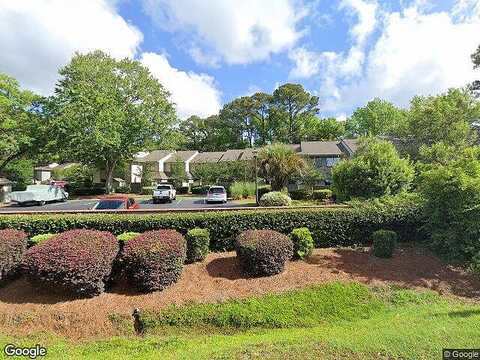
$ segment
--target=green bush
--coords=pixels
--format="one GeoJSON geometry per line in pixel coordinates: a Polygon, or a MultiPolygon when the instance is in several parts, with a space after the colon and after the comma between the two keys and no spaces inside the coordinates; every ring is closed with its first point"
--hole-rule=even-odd
{"type": "Polygon", "coordinates": [[[473,256],[469,267],[472,272],[478,275],[480,275],[480,252],[473,256]]]}
{"type": "Polygon", "coordinates": [[[294,229],[290,235],[290,239],[292,240],[294,248],[294,258],[299,259],[304,259],[309,256],[310,256],[315,245],[312,237],[311,233],[308,228],[304,227],[294,229]]]}
{"type": "Polygon", "coordinates": [[[28,241],[28,245],[29,247],[37,245],[55,236],[56,234],[51,233],[47,233],[45,234],[41,234],[31,237],[28,241]]]}
{"type": "Polygon", "coordinates": [[[210,242],[210,233],[208,229],[195,228],[188,231],[186,235],[187,247],[187,262],[190,263],[201,261],[203,261],[206,257],[208,255],[210,242]]]}
{"type": "Polygon", "coordinates": [[[290,208],[181,213],[143,214],[117,214],[113,213],[91,214],[74,214],[0,215],[0,229],[16,229],[23,230],[30,236],[47,233],[58,233],[73,229],[85,228],[112,232],[117,235],[127,231],[141,232],[159,229],[174,229],[184,234],[188,230],[196,227],[209,229],[211,238],[210,246],[212,250],[234,249],[234,239],[240,232],[250,229],[274,229],[288,235],[294,228],[303,227],[309,228],[317,246],[342,246],[365,245],[373,231],[383,228],[391,229],[397,232],[403,241],[412,241],[424,235],[418,232],[423,225],[423,204],[417,197],[405,197],[383,198],[379,200],[364,202],[356,202],[343,207],[300,209],[290,208]]]}
{"type": "Polygon", "coordinates": [[[234,199],[236,200],[249,197],[251,196],[255,196],[255,183],[249,182],[237,182],[239,181],[232,183],[229,189],[230,191],[230,196],[234,199]]]}
{"type": "Polygon", "coordinates": [[[127,242],[131,240],[141,234],[137,232],[125,232],[117,236],[118,242],[119,240],[122,244],[123,243],[127,242]]]}
{"type": "Polygon", "coordinates": [[[314,190],[312,197],[315,200],[328,200],[332,198],[333,194],[333,193],[331,190],[327,189],[323,189],[319,190],[314,190]]]}
{"type": "Polygon", "coordinates": [[[312,191],[307,189],[299,189],[295,190],[289,191],[289,196],[294,200],[308,200],[312,199],[312,191]]]}
{"type": "Polygon", "coordinates": [[[115,193],[123,194],[127,194],[131,192],[131,191],[129,187],[130,186],[123,186],[119,187],[115,189],[115,193]]]}
{"type": "Polygon", "coordinates": [[[152,195],[153,191],[157,188],[153,186],[144,186],[143,188],[142,186],[141,193],[143,195],[152,195]]]}
{"type": "Polygon", "coordinates": [[[208,185],[201,185],[199,186],[193,186],[191,189],[191,193],[197,195],[205,195],[207,192],[210,186],[208,185]]]}
{"type": "Polygon", "coordinates": [[[273,230],[248,230],[243,232],[237,237],[236,248],[236,253],[242,268],[245,273],[254,276],[271,276],[282,272],[284,268],[286,261],[292,257],[293,253],[293,245],[291,240],[285,235],[273,230]]]}
{"type": "Polygon", "coordinates": [[[262,185],[264,186],[259,186],[258,191],[258,195],[259,199],[265,194],[272,191],[270,185],[262,185]]]}
{"type": "Polygon", "coordinates": [[[371,237],[373,245],[373,254],[378,257],[385,258],[389,258],[393,256],[394,251],[396,247],[397,241],[398,236],[397,236],[396,232],[389,230],[385,230],[381,229],[374,232],[371,237]]]}
{"type": "Polygon", "coordinates": [[[291,204],[291,200],[289,196],[282,192],[273,191],[265,194],[261,197],[259,202],[260,206],[288,206],[291,204]]]}

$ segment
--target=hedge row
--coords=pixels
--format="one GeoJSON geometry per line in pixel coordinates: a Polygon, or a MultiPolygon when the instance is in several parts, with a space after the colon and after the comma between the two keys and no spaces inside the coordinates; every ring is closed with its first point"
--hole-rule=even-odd
{"type": "Polygon", "coordinates": [[[399,199],[382,203],[370,202],[356,204],[350,207],[335,208],[287,209],[275,209],[193,213],[147,214],[138,215],[130,214],[78,214],[8,215],[0,216],[0,229],[9,228],[23,230],[31,236],[46,233],[58,233],[72,229],[82,228],[109,231],[116,235],[130,231],[142,233],[149,230],[162,229],[174,229],[185,235],[189,229],[202,228],[210,230],[210,249],[215,250],[230,250],[234,248],[235,238],[241,231],[252,229],[272,229],[287,235],[295,228],[308,227],[312,233],[313,238],[317,247],[346,246],[366,244],[371,233],[380,229],[387,229],[397,232],[400,241],[408,241],[416,239],[419,235],[419,230],[422,225],[422,207],[420,203],[411,199],[399,199]]]}

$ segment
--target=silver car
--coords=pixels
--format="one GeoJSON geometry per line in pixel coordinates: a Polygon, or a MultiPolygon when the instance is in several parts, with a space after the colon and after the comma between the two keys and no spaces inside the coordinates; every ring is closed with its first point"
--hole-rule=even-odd
{"type": "Polygon", "coordinates": [[[227,194],[226,189],[222,186],[211,186],[208,191],[207,194],[205,201],[207,203],[215,202],[219,202],[226,203],[227,201],[227,194]]]}

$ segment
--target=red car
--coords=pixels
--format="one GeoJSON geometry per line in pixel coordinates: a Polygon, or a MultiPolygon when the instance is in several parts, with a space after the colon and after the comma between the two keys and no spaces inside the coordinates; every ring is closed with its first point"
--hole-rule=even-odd
{"type": "Polygon", "coordinates": [[[99,200],[93,208],[92,210],[133,210],[139,208],[139,204],[132,198],[125,196],[108,196],[110,197],[105,197],[99,200]]]}

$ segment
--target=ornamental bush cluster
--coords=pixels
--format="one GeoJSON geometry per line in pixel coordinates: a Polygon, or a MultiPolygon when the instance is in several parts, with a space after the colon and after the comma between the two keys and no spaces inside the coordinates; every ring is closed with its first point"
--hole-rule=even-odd
{"type": "Polygon", "coordinates": [[[188,231],[186,235],[187,245],[187,262],[190,263],[201,261],[205,259],[208,254],[209,250],[210,238],[210,233],[208,229],[195,228],[188,231]]]}
{"type": "Polygon", "coordinates": [[[17,273],[22,260],[23,255],[27,248],[27,234],[22,231],[6,229],[8,230],[0,230],[0,282],[16,274],[17,273]]]}
{"type": "Polygon", "coordinates": [[[293,253],[293,243],[287,236],[272,230],[248,230],[243,232],[237,237],[236,248],[237,257],[244,272],[252,276],[268,276],[277,274],[283,271],[286,261],[292,257],[293,253]]]}
{"type": "Polygon", "coordinates": [[[146,232],[134,238],[126,243],[123,252],[122,257],[127,275],[140,291],[151,291],[162,290],[177,281],[181,276],[183,265],[186,259],[186,252],[187,248],[185,239],[181,234],[174,230],[159,230],[146,232]]]}
{"type": "Polygon", "coordinates": [[[282,192],[277,191],[273,191],[265,194],[261,197],[259,202],[261,206],[289,206],[291,203],[291,198],[286,194],[282,192]]]}
{"type": "Polygon", "coordinates": [[[377,257],[386,258],[390,258],[392,257],[397,244],[397,235],[394,231],[388,230],[382,230],[384,229],[375,231],[372,235],[373,254],[377,257]]]}
{"type": "Polygon", "coordinates": [[[23,268],[30,282],[39,286],[47,286],[59,289],[81,296],[93,296],[102,293],[105,287],[105,283],[110,276],[113,262],[119,250],[118,242],[112,233],[89,230],[71,230],[58,235],[31,248],[26,252],[23,264],[23,268]]]}

